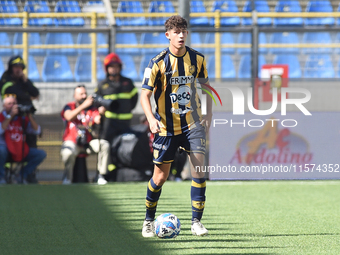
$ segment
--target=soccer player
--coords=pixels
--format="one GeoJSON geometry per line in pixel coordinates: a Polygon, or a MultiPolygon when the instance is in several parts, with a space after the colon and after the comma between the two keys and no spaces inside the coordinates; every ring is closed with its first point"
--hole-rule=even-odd
{"type": "Polygon", "coordinates": [[[168,178],[171,163],[179,146],[188,153],[191,165],[192,179],[191,189],[192,211],[192,223],[191,230],[193,235],[203,236],[208,234],[208,230],[202,225],[201,220],[205,204],[205,192],[206,186],[205,173],[199,169],[204,165],[205,143],[206,132],[209,127],[212,115],[211,110],[211,99],[207,96],[207,116],[201,116],[201,102],[197,93],[196,80],[201,84],[208,84],[208,77],[205,58],[202,54],[184,45],[188,34],[186,20],[180,16],[172,16],[165,23],[165,35],[169,41],[169,47],[164,50],[151,60],[148,66],[145,70],[140,101],[150,126],[151,132],[156,134],[153,144],[153,151],[154,173],[148,184],[146,200],[146,215],[142,231],[143,237],[154,237],[153,227],[157,204],[161,193],[162,186],[168,178]],[[153,92],[156,105],[156,114],[152,113],[150,99],[153,92]]]}

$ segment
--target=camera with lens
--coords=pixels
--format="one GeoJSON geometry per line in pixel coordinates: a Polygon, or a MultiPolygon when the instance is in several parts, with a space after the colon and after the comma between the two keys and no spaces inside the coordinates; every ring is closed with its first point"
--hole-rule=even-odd
{"type": "Polygon", "coordinates": [[[35,111],[35,109],[33,105],[26,105],[18,104],[18,115],[21,116],[26,115],[24,114],[34,113],[35,111]]]}
{"type": "Polygon", "coordinates": [[[79,125],[78,128],[76,142],[78,146],[83,146],[87,145],[87,141],[86,130],[85,126],[79,125]]]}
{"type": "Polygon", "coordinates": [[[118,104],[117,100],[105,99],[101,96],[95,93],[91,95],[94,101],[94,104],[96,107],[103,106],[107,109],[112,111],[113,110],[118,108],[118,104]]]}

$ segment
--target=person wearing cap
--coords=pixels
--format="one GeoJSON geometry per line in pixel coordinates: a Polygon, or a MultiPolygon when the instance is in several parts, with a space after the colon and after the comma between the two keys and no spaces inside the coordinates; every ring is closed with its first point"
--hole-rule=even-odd
{"type": "MultiPolygon", "coordinates": [[[[138,91],[135,87],[131,79],[128,78],[121,75],[121,73],[123,66],[122,62],[118,55],[114,53],[109,53],[104,60],[104,66],[106,74],[106,78],[99,83],[95,91],[97,95],[101,96],[105,99],[110,99],[116,102],[110,109],[105,109],[104,119],[100,135],[101,139],[105,139],[111,144],[115,137],[129,128],[131,120],[133,116],[132,111],[136,105],[138,100],[138,91]]],[[[109,168],[110,172],[115,169],[115,165],[110,163],[109,168]]]]}
{"type": "MultiPolygon", "coordinates": [[[[17,105],[32,105],[33,112],[36,111],[31,100],[38,99],[39,95],[39,90],[35,87],[33,83],[23,72],[26,66],[21,56],[17,55],[10,58],[8,62],[8,67],[6,71],[2,75],[0,81],[0,90],[2,101],[6,94],[12,94],[16,95],[17,105]]],[[[27,134],[26,139],[27,144],[31,148],[37,148],[37,135],[33,134],[27,134]]],[[[27,178],[28,182],[37,183],[34,171],[32,175],[27,178]]]]}
{"type": "Polygon", "coordinates": [[[8,68],[3,74],[0,81],[0,88],[2,99],[5,94],[15,94],[17,99],[18,104],[27,105],[32,105],[32,100],[39,98],[39,91],[34,85],[31,80],[27,78],[23,71],[26,67],[23,59],[19,56],[11,57],[8,63],[8,68]]]}

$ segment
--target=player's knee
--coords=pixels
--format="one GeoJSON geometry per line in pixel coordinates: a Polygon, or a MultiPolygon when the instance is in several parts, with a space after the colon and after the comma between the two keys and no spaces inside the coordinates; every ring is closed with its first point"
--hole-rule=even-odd
{"type": "Polygon", "coordinates": [[[168,176],[167,177],[166,173],[159,173],[161,174],[157,174],[156,176],[153,176],[153,179],[154,183],[158,186],[162,186],[165,182],[166,181],[168,176]]]}

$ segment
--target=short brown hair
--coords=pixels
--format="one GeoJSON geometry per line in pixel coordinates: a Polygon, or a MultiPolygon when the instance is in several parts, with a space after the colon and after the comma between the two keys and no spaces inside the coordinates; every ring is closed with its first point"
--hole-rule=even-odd
{"type": "Polygon", "coordinates": [[[166,19],[165,26],[165,30],[168,31],[174,28],[183,29],[187,29],[187,22],[184,18],[179,15],[173,15],[175,16],[171,16],[167,21],[166,19]]]}

